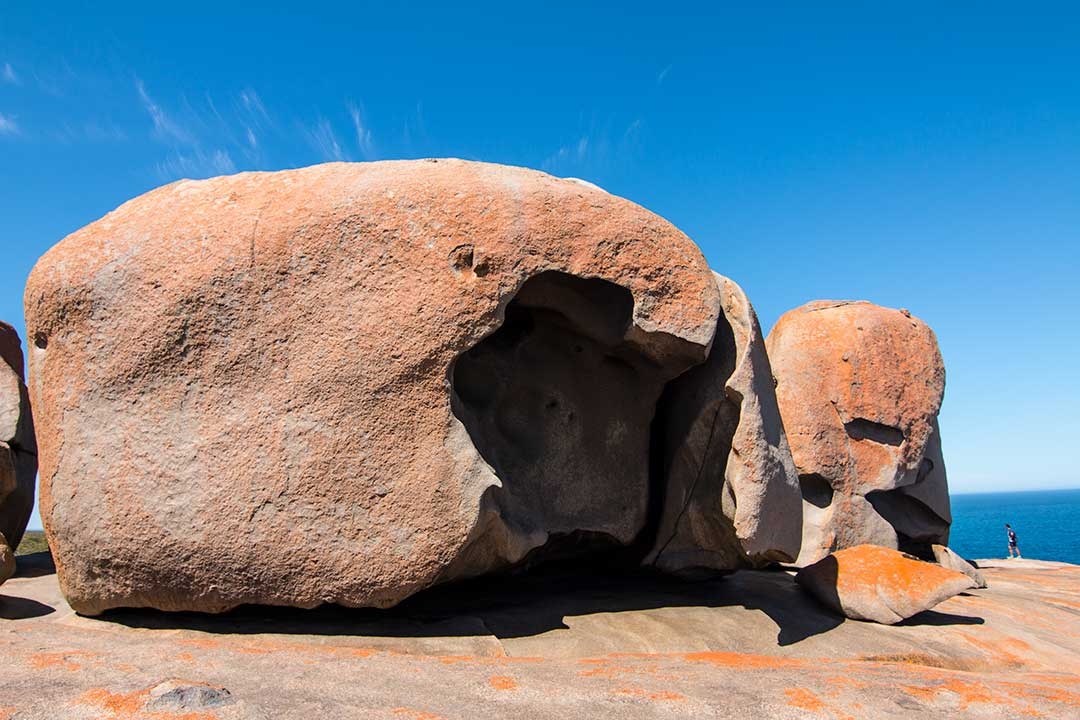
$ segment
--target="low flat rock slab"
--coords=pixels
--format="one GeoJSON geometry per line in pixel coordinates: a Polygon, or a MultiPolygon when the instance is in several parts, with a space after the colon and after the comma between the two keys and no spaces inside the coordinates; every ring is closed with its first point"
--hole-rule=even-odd
{"type": "Polygon", "coordinates": [[[962,573],[919,560],[894,550],[872,545],[862,545],[837,552],[799,571],[795,580],[826,607],[851,619],[871,621],[887,625],[892,625],[932,608],[948,598],[975,586],[974,581],[962,573]]]}
{"type": "Polygon", "coordinates": [[[197,717],[201,719],[317,717],[530,720],[553,718],[810,718],[853,717],[868,720],[932,717],[997,720],[1020,717],[1072,718],[1080,701],[1080,630],[1074,621],[1080,602],[1080,567],[1027,561],[986,569],[992,587],[975,595],[957,596],[899,626],[841,621],[799,590],[788,572],[749,571],[706,583],[598,582],[584,578],[526,582],[518,587],[485,585],[482,594],[441,591],[427,603],[446,614],[442,623],[422,617],[400,617],[397,624],[370,621],[372,611],[325,608],[314,611],[251,609],[241,615],[213,616],[142,611],[140,624],[133,613],[106,613],[101,619],[77,617],[61,597],[55,576],[20,558],[20,573],[0,590],[0,716],[14,720],[197,717]]]}

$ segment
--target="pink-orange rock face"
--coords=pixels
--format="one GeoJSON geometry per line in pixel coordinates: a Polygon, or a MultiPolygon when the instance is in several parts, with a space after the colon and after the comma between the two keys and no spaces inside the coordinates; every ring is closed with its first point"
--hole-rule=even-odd
{"type": "Polygon", "coordinates": [[[913,558],[897,551],[873,545],[858,545],[832,554],[800,570],[796,577],[798,583],[828,607],[852,619],[873,621],[884,624],[894,624],[928,609],[965,590],[975,587],[975,581],[962,573],[913,558]]]}
{"type": "Polygon", "coordinates": [[[20,542],[32,511],[37,462],[34,432],[27,391],[24,382],[23,356],[19,337],[10,325],[0,322],[0,534],[14,551],[20,542]]]}
{"type": "Polygon", "coordinates": [[[798,564],[812,563],[834,550],[867,543],[929,554],[931,543],[947,544],[951,516],[937,420],[944,392],[944,367],[935,336],[926,324],[906,312],[862,302],[818,301],[782,315],[766,342],[777,384],[776,394],[804,496],[803,541],[798,564]]]}
{"type": "Polygon", "coordinates": [[[175,183],[136,199],[56,245],[34,268],[26,294],[32,393],[39,415],[43,517],[67,600],[84,614],[122,605],[217,611],[244,603],[390,605],[433,583],[489,572],[584,535],[621,548],[639,541],[649,512],[649,429],[656,400],[669,380],[705,359],[721,311],[716,283],[694,243],[663,219],[598,189],[516,168],[442,160],[325,166],[175,183]]]}

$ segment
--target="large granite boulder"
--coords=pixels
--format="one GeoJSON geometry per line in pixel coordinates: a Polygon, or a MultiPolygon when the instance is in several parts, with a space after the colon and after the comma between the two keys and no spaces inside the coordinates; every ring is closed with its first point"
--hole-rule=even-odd
{"type": "Polygon", "coordinates": [[[826,607],[850,619],[871,621],[891,625],[929,609],[963,591],[975,587],[975,582],[963,573],[926,562],[900,552],[874,545],[858,545],[832,554],[798,571],[796,581],[826,607]]]}
{"type": "Polygon", "coordinates": [[[951,515],[937,419],[944,392],[945,371],[936,340],[931,328],[904,310],[889,309],[866,302],[815,301],[782,315],[766,342],[776,381],[776,394],[804,498],[803,535],[798,564],[807,565],[835,550],[868,543],[906,551],[930,559],[932,543],[947,544],[951,515]]]}
{"type": "Polygon", "coordinates": [[[709,359],[668,384],[658,410],[658,451],[666,486],[665,509],[650,561],[660,568],[685,573],[794,560],[800,544],[802,511],[797,477],[774,394],[773,378],[756,314],[740,286],[718,274],[722,311],[709,359]]]}
{"type": "Polygon", "coordinates": [[[27,388],[24,383],[25,377],[23,354],[19,337],[14,328],[0,321],[0,533],[13,552],[20,543],[33,508],[35,483],[37,468],[37,450],[27,388]]]}
{"type": "MultiPolygon", "coordinates": [[[[441,160],[328,165],[277,173],[249,173],[197,182],[181,181],[139,197],[61,242],[38,261],[26,291],[27,322],[35,344],[30,356],[42,467],[41,509],[63,590],[74,609],[90,615],[120,605],[217,612],[241,604],[389,606],[429,585],[553,558],[610,551],[614,561],[640,562],[677,506],[663,505],[664,487],[653,439],[665,433],[653,423],[658,400],[671,380],[709,358],[723,309],[716,281],[694,243],[663,219],[596,188],[517,168],[441,160]]],[[[727,561],[796,553],[785,533],[737,515],[742,499],[712,510],[737,512],[727,561]]],[[[784,475],[750,469],[741,478],[782,483],[784,475]]],[[[774,492],[751,488],[746,507],[774,492]]]]}

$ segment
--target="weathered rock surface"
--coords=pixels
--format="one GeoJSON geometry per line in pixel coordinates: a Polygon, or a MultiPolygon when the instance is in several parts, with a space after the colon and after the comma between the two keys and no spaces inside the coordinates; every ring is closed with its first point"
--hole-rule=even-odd
{"type": "Polygon", "coordinates": [[[0,534],[6,539],[12,551],[19,546],[33,507],[37,463],[35,437],[27,389],[24,383],[25,375],[22,348],[17,332],[8,324],[0,322],[0,534]]]}
{"type": "Polygon", "coordinates": [[[77,617],[61,597],[55,575],[39,575],[23,556],[23,570],[0,590],[0,717],[25,720],[185,717],[207,719],[330,716],[395,720],[477,718],[516,720],[583,717],[611,720],[631,718],[857,718],[864,720],[919,718],[1073,718],[1080,703],[1080,567],[1026,560],[983,564],[992,587],[950,598],[933,610],[894,626],[846,621],[825,610],[784,572],[742,571],[718,581],[683,583],[655,578],[635,583],[589,578],[522,577],[493,581],[473,592],[441,587],[418,609],[406,604],[392,611],[250,608],[220,616],[167,614],[153,611],[115,611],[98,618],[77,617]]]}
{"type": "Polygon", "coordinates": [[[888,309],[867,302],[817,301],[783,314],[765,341],[777,384],[776,394],[804,497],[803,539],[798,565],[813,563],[834,550],[870,543],[931,557],[930,544],[947,544],[951,515],[937,419],[944,392],[945,372],[936,339],[930,327],[905,311],[888,309]]]}
{"type": "Polygon", "coordinates": [[[976,567],[946,546],[934,544],[932,548],[935,561],[944,568],[961,572],[971,578],[977,588],[986,588],[987,584],[985,578],[976,567]]]}
{"type": "Polygon", "coordinates": [[[911,557],[897,551],[873,545],[861,545],[836,552],[800,570],[795,580],[825,606],[851,619],[866,620],[888,625],[894,624],[931,608],[957,594],[975,586],[974,581],[962,573],[911,557]]]}
{"type": "MultiPolygon", "coordinates": [[[[34,267],[25,296],[41,454],[41,512],[68,600],[88,615],[123,605],[217,612],[241,604],[389,606],[429,585],[554,556],[608,548],[636,562],[650,548],[663,493],[649,473],[655,404],[669,381],[707,358],[722,310],[716,282],[695,244],[663,219],[598,189],[525,170],[458,160],[326,165],[279,173],[250,173],[198,182],[181,181],[136,199],[59,243],[34,267]]],[[[739,551],[708,549],[719,557],[790,555],[794,547],[786,532],[728,504],[714,510],[733,513],[739,551]]],[[[756,481],[781,483],[784,473],[754,469],[752,456],[731,487],[748,508],[781,490],[747,488],[756,481]]],[[[773,462],[783,443],[775,437],[760,459],[773,462]]]]}
{"type": "Polygon", "coordinates": [[[797,478],[774,394],[772,376],[759,323],[750,302],[736,282],[718,275],[722,311],[708,362],[690,370],[667,386],[658,413],[666,497],[656,544],[648,560],[661,568],[685,572],[700,569],[721,569],[779,561],[792,562],[797,555],[801,536],[801,505],[797,478]]]}

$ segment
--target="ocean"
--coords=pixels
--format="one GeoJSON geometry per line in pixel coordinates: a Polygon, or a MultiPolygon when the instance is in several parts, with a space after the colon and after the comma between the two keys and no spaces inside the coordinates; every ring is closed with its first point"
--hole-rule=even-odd
{"type": "Polygon", "coordinates": [[[1004,523],[1010,523],[1017,535],[1020,552],[1025,558],[1061,561],[1080,565],[1080,489],[1066,490],[968,494],[959,494],[951,496],[953,520],[949,544],[955,552],[968,559],[991,558],[1003,558],[1007,556],[1007,537],[1004,523]]]}

